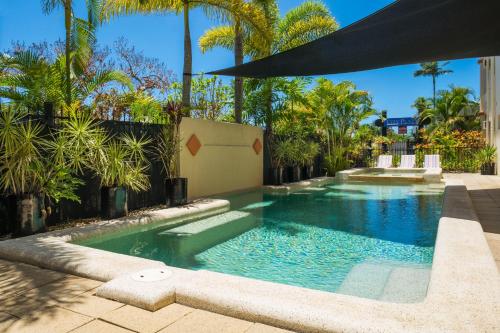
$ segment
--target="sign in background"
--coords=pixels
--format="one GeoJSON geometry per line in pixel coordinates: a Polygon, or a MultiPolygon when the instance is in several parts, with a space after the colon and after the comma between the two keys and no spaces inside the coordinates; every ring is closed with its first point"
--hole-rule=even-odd
{"type": "Polygon", "coordinates": [[[408,118],[389,118],[384,122],[384,126],[389,127],[399,127],[414,126],[418,126],[418,124],[415,118],[411,117],[406,117],[408,118]]]}

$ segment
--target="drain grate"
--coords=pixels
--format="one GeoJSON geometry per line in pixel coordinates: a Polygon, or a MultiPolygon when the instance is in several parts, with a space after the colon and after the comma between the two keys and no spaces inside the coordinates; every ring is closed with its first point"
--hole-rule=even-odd
{"type": "Polygon", "coordinates": [[[139,282],[154,282],[164,280],[169,278],[172,274],[172,272],[165,268],[166,269],[149,269],[140,271],[132,274],[132,279],[139,282]]]}

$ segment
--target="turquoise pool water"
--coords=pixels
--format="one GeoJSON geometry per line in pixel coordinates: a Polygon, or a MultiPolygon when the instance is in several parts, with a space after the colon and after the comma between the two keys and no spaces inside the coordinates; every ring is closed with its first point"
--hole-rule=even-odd
{"type": "Polygon", "coordinates": [[[168,265],[197,270],[203,269],[292,285],[394,302],[420,302],[425,296],[429,280],[438,222],[441,211],[443,190],[439,187],[428,185],[400,185],[394,186],[360,183],[335,183],[320,187],[311,187],[289,195],[272,195],[257,191],[224,197],[231,202],[231,213],[202,220],[194,224],[174,229],[160,228],[83,241],[79,244],[100,249],[163,261],[168,265]]]}

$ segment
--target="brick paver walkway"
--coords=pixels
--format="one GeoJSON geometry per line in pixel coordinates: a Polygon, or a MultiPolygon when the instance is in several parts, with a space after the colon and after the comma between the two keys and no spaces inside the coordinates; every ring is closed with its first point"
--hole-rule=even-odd
{"type": "Polygon", "coordinates": [[[197,333],[224,332],[233,333],[284,333],[288,331],[192,308],[177,304],[173,304],[155,312],[151,312],[95,296],[95,289],[103,283],[100,282],[68,275],[23,264],[0,260],[0,332],[25,333],[64,333],[68,332],[81,333],[114,333],[137,332],[151,333],[156,332],[197,333]]]}

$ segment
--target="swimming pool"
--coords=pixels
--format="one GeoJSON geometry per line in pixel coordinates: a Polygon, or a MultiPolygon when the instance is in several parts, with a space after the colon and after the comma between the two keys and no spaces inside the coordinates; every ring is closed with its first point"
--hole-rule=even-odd
{"type": "Polygon", "coordinates": [[[286,195],[275,195],[257,191],[226,196],[231,203],[231,212],[186,225],[168,229],[138,230],[85,240],[77,244],[115,252],[163,261],[168,265],[197,270],[203,269],[310,288],[393,302],[419,302],[425,297],[429,280],[437,228],[442,206],[442,188],[430,185],[385,185],[356,182],[352,183],[334,183],[320,187],[311,187],[286,195]]]}

